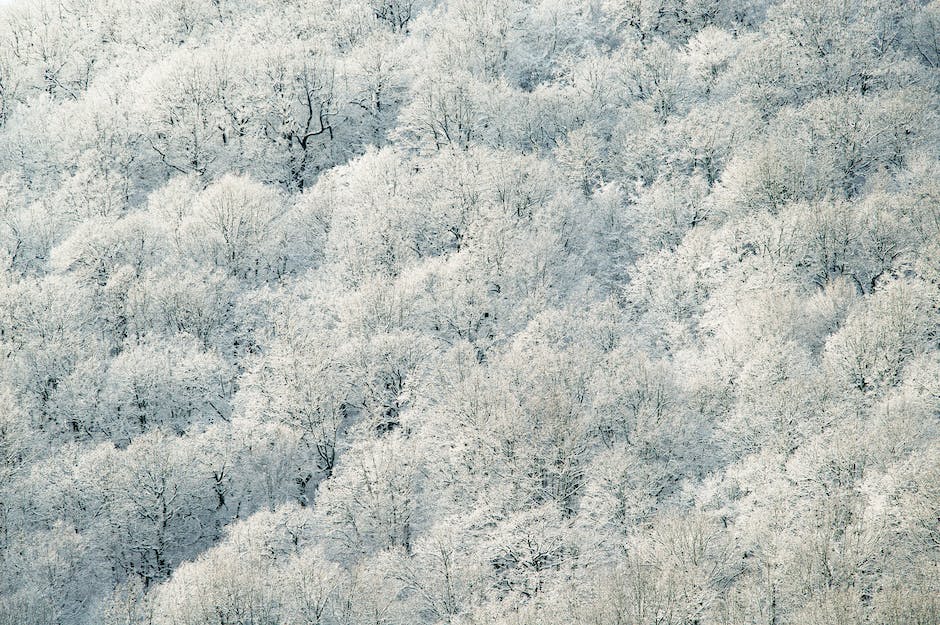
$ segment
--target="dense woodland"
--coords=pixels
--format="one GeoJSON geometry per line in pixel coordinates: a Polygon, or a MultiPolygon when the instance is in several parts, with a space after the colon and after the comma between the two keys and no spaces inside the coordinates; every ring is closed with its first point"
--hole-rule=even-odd
{"type": "Polygon", "coordinates": [[[910,0],[18,0],[0,8],[0,625],[937,625],[940,617],[940,1],[910,0]]]}

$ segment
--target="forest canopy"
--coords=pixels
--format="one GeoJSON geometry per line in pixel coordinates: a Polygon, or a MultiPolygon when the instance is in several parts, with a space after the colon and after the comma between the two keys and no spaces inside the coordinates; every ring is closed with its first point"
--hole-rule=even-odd
{"type": "Polygon", "coordinates": [[[0,625],[939,625],[940,607],[940,0],[15,0],[0,5],[0,625]]]}

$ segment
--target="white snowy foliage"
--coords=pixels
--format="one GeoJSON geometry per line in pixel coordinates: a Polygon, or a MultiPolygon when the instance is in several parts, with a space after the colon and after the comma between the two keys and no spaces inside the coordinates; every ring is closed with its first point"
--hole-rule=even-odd
{"type": "Polygon", "coordinates": [[[720,625],[939,625],[940,606],[940,3],[934,0],[14,0],[0,3],[0,625],[720,625]]]}

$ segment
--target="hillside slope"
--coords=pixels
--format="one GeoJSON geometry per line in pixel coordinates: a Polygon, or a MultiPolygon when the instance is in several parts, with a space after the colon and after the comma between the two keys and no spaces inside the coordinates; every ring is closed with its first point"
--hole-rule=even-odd
{"type": "Polygon", "coordinates": [[[0,625],[712,625],[938,625],[940,613],[940,1],[892,0],[17,0],[0,8],[0,625]]]}

